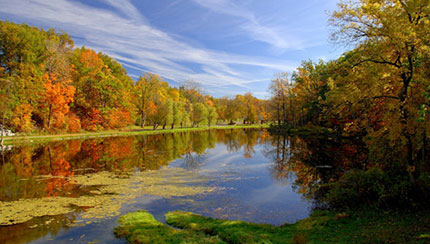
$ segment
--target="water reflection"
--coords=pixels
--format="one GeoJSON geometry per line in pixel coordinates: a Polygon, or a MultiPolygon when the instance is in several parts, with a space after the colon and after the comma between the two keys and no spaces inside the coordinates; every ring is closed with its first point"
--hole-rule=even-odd
{"type": "Polygon", "coordinates": [[[172,210],[194,211],[207,216],[277,224],[296,221],[307,216],[309,204],[301,196],[310,197],[313,186],[325,179],[325,172],[339,170],[335,168],[319,168],[315,166],[337,164],[328,159],[337,149],[315,138],[302,139],[297,137],[272,136],[265,130],[216,130],[153,135],[53,142],[40,145],[30,145],[18,146],[3,152],[4,161],[0,166],[0,218],[5,210],[20,209],[24,212],[32,212],[31,206],[48,205],[55,208],[68,210],[53,217],[45,217],[25,216],[20,223],[18,217],[10,220],[11,226],[0,226],[0,243],[10,239],[14,243],[25,243],[35,239],[41,242],[74,240],[74,244],[84,232],[88,240],[96,240],[103,235],[107,242],[114,242],[111,230],[103,227],[116,225],[116,215],[137,209],[146,209],[162,220],[163,213],[172,210]],[[293,183],[301,195],[293,191],[289,182],[293,183]],[[326,160],[320,150],[327,150],[326,160]],[[89,222],[84,216],[99,220],[89,222]],[[77,207],[71,213],[70,205],[77,207]],[[20,239],[18,232],[24,233],[20,239]]]}
{"type": "Polygon", "coordinates": [[[335,181],[347,171],[351,169],[364,169],[368,167],[367,158],[367,149],[363,142],[348,138],[340,138],[321,136],[309,136],[305,137],[281,135],[273,135],[270,146],[265,149],[265,155],[273,161],[272,167],[271,171],[273,178],[285,183],[292,182],[299,193],[310,200],[313,200],[316,205],[324,203],[318,202],[318,191],[321,185],[326,183],[335,181]]]}
{"type": "Polygon", "coordinates": [[[69,179],[76,174],[105,171],[120,173],[128,172],[132,169],[147,170],[156,170],[174,160],[184,157],[187,168],[196,168],[202,161],[201,156],[209,149],[214,148],[216,143],[226,144],[228,152],[236,152],[244,146],[244,156],[250,158],[254,152],[253,145],[264,143],[268,133],[249,130],[213,130],[201,132],[187,132],[171,134],[161,134],[152,136],[130,137],[121,137],[85,140],[86,141],[75,140],[56,142],[38,146],[26,146],[16,147],[12,150],[5,152],[5,162],[0,167],[0,201],[10,201],[25,198],[68,195],[77,196],[73,191],[75,186],[71,184],[69,179]],[[54,176],[43,180],[39,176],[48,176],[54,176]]]}

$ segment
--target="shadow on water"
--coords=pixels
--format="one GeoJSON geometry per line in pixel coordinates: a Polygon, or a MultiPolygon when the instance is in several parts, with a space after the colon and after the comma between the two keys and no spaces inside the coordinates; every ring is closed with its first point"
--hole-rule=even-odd
{"type": "Polygon", "coordinates": [[[265,150],[264,154],[273,160],[273,165],[271,170],[273,178],[281,181],[292,182],[298,193],[302,194],[306,198],[313,201],[315,208],[325,204],[319,201],[319,194],[320,186],[327,183],[336,181],[346,172],[352,169],[365,169],[370,166],[367,160],[368,151],[364,143],[351,138],[331,137],[315,135],[309,136],[291,136],[279,134],[272,136],[271,145],[265,150]]]}

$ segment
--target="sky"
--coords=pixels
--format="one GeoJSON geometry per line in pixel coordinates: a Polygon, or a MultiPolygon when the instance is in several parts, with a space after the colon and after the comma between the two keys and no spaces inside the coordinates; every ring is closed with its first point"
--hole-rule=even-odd
{"type": "Polygon", "coordinates": [[[158,73],[173,86],[179,86],[189,79],[199,83],[206,93],[216,97],[229,96],[250,92],[255,96],[263,99],[269,97],[268,88],[271,80],[280,72],[292,73],[304,60],[317,61],[321,59],[325,61],[339,57],[343,51],[340,47],[335,46],[329,42],[330,27],[328,23],[329,15],[336,7],[337,0],[166,0],[0,0],[0,19],[40,27],[45,29],[54,28],[58,31],[64,31],[71,35],[77,47],[85,46],[113,57],[127,69],[129,75],[135,80],[146,72],[158,73]]]}

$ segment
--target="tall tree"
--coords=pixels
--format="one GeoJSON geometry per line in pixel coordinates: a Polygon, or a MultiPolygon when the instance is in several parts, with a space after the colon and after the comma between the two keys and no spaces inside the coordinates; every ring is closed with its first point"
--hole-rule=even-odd
{"type": "Polygon", "coordinates": [[[418,82],[416,73],[424,53],[429,53],[430,36],[428,34],[430,30],[429,18],[430,14],[430,2],[425,0],[366,0],[354,1],[342,1],[338,6],[339,10],[333,12],[331,22],[338,30],[331,35],[334,41],[346,42],[358,45],[351,59],[351,66],[353,67],[369,62],[375,64],[389,67],[391,79],[389,84],[397,94],[382,94],[374,99],[389,99],[398,109],[402,137],[406,140],[407,159],[409,167],[413,166],[414,157],[413,153],[414,143],[412,137],[416,132],[408,128],[408,121],[414,116],[411,110],[413,101],[412,95],[418,82]]]}

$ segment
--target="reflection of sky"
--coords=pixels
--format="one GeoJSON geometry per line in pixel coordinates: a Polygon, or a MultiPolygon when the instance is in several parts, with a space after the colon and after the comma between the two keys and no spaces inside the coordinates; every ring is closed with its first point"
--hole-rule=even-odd
{"type": "MultiPolygon", "coordinates": [[[[225,190],[213,198],[209,197],[207,200],[215,201],[216,204],[203,203],[201,207],[193,210],[213,217],[226,216],[231,219],[240,219],[248,221],[269,223],[272,224],[281,224],[287,222],[291,223],[303,218],[309,214],[310,203],[302,199],[300,195],[293,190],[290,182],[294,182],[294,177],[287,183],[278,181],[273,178],[270,171],[274,163],[268,158],[263,155],[264,146],[260,145],[254,146],[255,153],[253,153],[251,158],[245,158],[243,146],[238,152],[229,152],[226,145],[222,144],[217,144],[216,148],[208,150],[202,158],[198,169],[199,173],[217,178],[219,180],[213,184],[225,190]],[[220,213],[216,214],[212,211],[207,210],[212,208],[214,210],[220,210],[220,213]]],[[[171,163],[168,167],[183,167],[185,164],[185,159],[180,159],[171,163]]]]}

